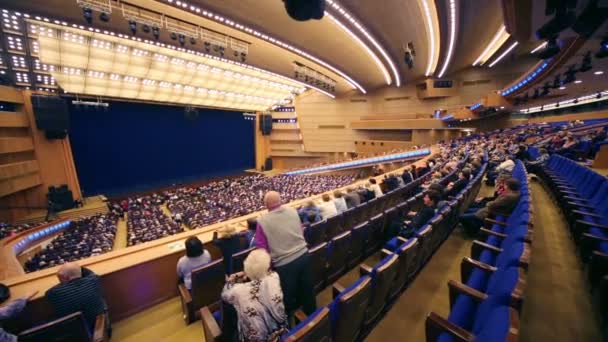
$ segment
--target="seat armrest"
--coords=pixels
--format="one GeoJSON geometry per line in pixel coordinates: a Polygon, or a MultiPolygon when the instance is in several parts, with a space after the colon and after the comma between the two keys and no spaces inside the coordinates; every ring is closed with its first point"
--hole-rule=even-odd
{"type": "Polygon", "coordinates": [[[178,287],[179,293],[181,298],[184,303],[188,304],[193,301],[190,293],[184,284],[179,284],[178,287]]]}
{"type": "Polygon", "coordinates": [[[484,219],[484,222],[492,225],[495,224],[497,224],[503,226],[507,226],[507,223],[505,222],[495,220],[493,219],[488,218],[484,219]]]}
{"type": "Polygon", "coordinates": [[[107,341],[106,335],[107,327],[108,322],[107,321],[106,317],[107,317],[105,313],[99,314],[96,318],[93,335],[93,342],[103,342],[107,341]]]}
{"type": "Polygon", "coordinates": [[[571,191],[561,190],[560,188],[560,192],[564,194],[573,195],[579,196],[581,195],[577,192],[571,191]]]}
{"type": "Polygon", "coordinates": [[[206,306],[200,309],[201,321],[206,341],[209,342],[216,341],[220,339],[222,335],[221,329],[218,323],[213,316],[209,307],[206,306]]]}
{"type": "Polygon", "coordinates": [[[472,342],[475,337],[473,334],[457,325],[453,323],[433,312],[431,312],[427,317],[425,323],[426,342],[435,342],[439,336],[443,333],[447,333],[453,337],[454,337],[456,342],[472,342]]]}
{"type": "Polygon", "coordinates": [[[471,250],[471,254],[472,258],[477,259],[479,258],[479,256],[484,249],[489,250],[492,252],[499,254],[504,250],[496,247],[486,243],[476,240],[472,243],[471,250]]]}
{"type": "Polygon", "coordinates": [[[565,196],[562,198],[569,200],[575,200],[584,202],[588,202],[588,200],[584,198],[573,196],[565,196]]]}
{"type": "Polygon", "coordinates": [[[596,240],[604,242],[608,242],[608,238],[592,234],[586,233],[584,233],[583,236],[588,239],[592,240],[596,240]]]}
{"type": "Polygon", "coordinates": [[[360,273],[360,276],[368,275],[372,272],[372,268],[367,265],[363,264],[361,264],[359,269],[360,273]]]}
{"type": "Polygon", "coordinates": [[[408,240],[401,236],[398,236],[397,239],[402,243],[404,243],[408,241],[408,240]]]}
{"type": "Polygon", "coordinates": [[[482,302],[483,300],[487,299],[488,295],[464,284],[453,280],[449,280],[448,283],[450,303],[450,308],[452,308],[456,300],[457,296],[461,294],[470,296],[473,299],[478,302],[482,302]]]}
{"type": "Polygon", "coordinates": [[[467,281],[473,269],[476,268],[486,272],[496,272],[497,268],[474,259],[467,257],[463,257],[461,264],[461,280],[463,283],[467,281]]]}
{"type": "Polygon", "coordinates": [[[298,323],[306,320],[309,317],[300,309],[299,309],[295,311],[294,315],[297,321],[296,322],[298,323]]]}
{"type": "Polygon", "coordinates": [[[483,228],[482,229],[481,227],[480,232],[487,235],[492,235],[503,239],[507,237],[507,234],[503,234],[501,233],[495,232],[491,230],[483,228]]]}
{"type": "Polygon", "coordinates": [[[383,258],[391,254],[392,254],[394,253],[389,250],[383,248],[381,251],[381,257],[383,258]]]}
{"type": "Polygon", "coordinates": [[[334,298],[334,299],[346,289],[343,286],[336,282],[336,283],[333,284],[332,289],[332,298],[334,298]]]}
{"type": "Polygon", "coordinates": [[[602,217],[604,216],[593,213],[586,212],[578,210],[573,210],[572,212],[582,216],[590,216],[596,218],[604,218],[602,217]]]}
{"type": "Polygon", "coordinates": [[[579,207],[589,209],[593,209],[596,207],[585,204],[580,204],[568,201],[568,205],[575,207],[579,207]]]}
{"type": "Polygon", "coordinates": [[[594,227],[606,230],[608,230],[608,226],[597,223],[587,221],[583,220],[577,220],[576,222],[577,224],[581,224],[587,226],[594,227]]]}

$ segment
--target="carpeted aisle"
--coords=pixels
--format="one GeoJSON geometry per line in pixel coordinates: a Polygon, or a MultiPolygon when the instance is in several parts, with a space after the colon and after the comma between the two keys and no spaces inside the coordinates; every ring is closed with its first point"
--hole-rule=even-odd
{"type": "Polygon", "coordinates": [[[583,268],[576,254],[576,247],[570,238],[567,226],[559,208],[553,203],[549,194],[539,183],[531,181],[535,214],[535,222],[531,263],[527,280],[527,288],[524,307],[521,319],[520,341],[602,341],[598,323],[592,312],[591,301],[583,268]]]}

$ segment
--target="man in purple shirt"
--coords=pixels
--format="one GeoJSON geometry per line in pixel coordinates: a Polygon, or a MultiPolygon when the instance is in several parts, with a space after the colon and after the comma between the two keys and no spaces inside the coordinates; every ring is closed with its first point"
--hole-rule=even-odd
{"type": "MultiPolygon", "coordinates": [[[[37,291],[29,294],[25,297],[16,299],[7,304],[0,307],[0,323],[6,320],[15,318],[25,307],[27,302],[33,298],[37,293],[37,291]]],[[[16,342],[18,337],[7,332],[0,325],[0,342],[16,342]]],[[[9,288],[3,284],[0,284],[0,305],[9,298],[10,294],[9,288]]]]}
{"type": "Polygon", "coordinates": [[[316,304],[307,245],[304,237],[301,222],[297,210],[286,206],[282,206],[280,194],[274,191],[270,191],[265,196],[263,201],[269,212],[259,218],[255,238],[256,246],[267,250],[271,256],[273,265],[279,276],[286,310],[290,316],[300,305],[306,314],[312,314],[316,309],[316,304]]]}

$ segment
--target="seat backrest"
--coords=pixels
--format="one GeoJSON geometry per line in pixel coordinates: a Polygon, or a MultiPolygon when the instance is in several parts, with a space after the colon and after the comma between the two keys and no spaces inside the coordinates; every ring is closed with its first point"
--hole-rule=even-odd
{"type": "Polygon", "coordinates": [[[324,242],[308,250],[311,262],[311,271],[313,279],[313,283],[315,291],[319,291],[325,285],[325,281],[327,268],[327,243],[324,242]]]}
{"type": "Polygon", "coordinates": [[[74,341],[81,342],[90,341],[91,337],[85,320],[83,315],[81,312],[77,312],[52,321],[35,327],[22,332],[18,335],[18,341],[35,342],[43,341],[46,342],[70,342],[74,341]]]}
{"type": "Polygon", "coordinates": [[[240,272],[244,270],[244,262],[245,258],[249,255],[250,252],[256,249],[256,247],[253,247],[246,249],[232,255],[232,273],[236,273],[240,272]]]}
{"type": "Polygon", "coordinates": [[[394,279],[399,265],[398,260],[398,256],[395,254],[390,254],[384,258],[373,268],[371,273],[372,281],[372,292],[369,306],[366,312],[365,323],[368,324],[372,323],[378,316],[380,314],[386,303],[390,288],[394,279]]]}
{"type": "Polygon", "coordinates": [[[343,217],[341,213],[337,215],[332,217],[327,218],[327,224],[326,233],[327,239],[331,239],[336,236],[340,234],[342,231],[342,221],[343,217]]]}
{"type": "Polygon", "coordinates": [[[197,310],[205,306],[207,306],[217,301],[220,296],[225,283],[225,270],[223,260],[224,258],[212,261],[192,271],[191,277],[192,283],[192,288],[191,292],[194,309],[197,310]]]}
{"type": "Polygon", "coordinates": [[[327,307],[322,307],[309,316],[307,319],[301,322],[295,327],[285,336],[280,341],[291,342],[332,342],[331,325],[329,310],[327,307]]]}
{"type": "Polygon", "coordinates": [[[399,265],[393,284],[390,290],[389,296],[392,297],[399,293],[409,279],[411,268],[413,266],[409,265],[414,262],[415,256],[416,251],[417,253],[418,242],[416,238],[413,238],[402,244],[393,252],[399,256],[398,261],[399,265]]]}
{"type": "Polygon", "coordinates": [[[336,276],[342,273],[345,269],[350,252],[351,242],[351,232],[347,231],[337,236],[332,239],[329,245],[328,252],[329,256],[328,260],[329,264],[329,272],[330,282],[332,277],[336,276]]]}
{"type": "Polygon", "coordinates": [[[351,342],[355,340],[361,329],[364,316],[370,299],[372,288],[371,278],[368,276],[363,276],[354,283],[342,291],[329,305],[333,336],[333,342],[351,342]]]}
{"type": "Polygon", "coordinates": [[[315,246],[319,244],[327,241],[326,232],[327,222],[326,220],[322,220],[312,224],[304,230],[304,234],[306,241],[309,246],[315,246]]]}
{"type": "Polygon", "coordinates": [[[370,236],[370,224],[367,220],[352,229],[351,234],[352,232],[351,245],[351,257],[355,258],[359,258],[363,254],[364,246],[369,242],[370,236]]]}

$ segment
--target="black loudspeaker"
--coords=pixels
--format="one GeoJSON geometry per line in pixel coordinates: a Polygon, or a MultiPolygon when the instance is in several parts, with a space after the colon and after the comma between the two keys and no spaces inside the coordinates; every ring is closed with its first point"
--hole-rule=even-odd
{"type": "Polygon", "coordinates": [[[273,166],[272,160],[269,156],[265,161],[264,168],[265,171],[269,171],[272,170],[273,166]]]}
{"type": "Polygon", "coordinates": [[[69,110],[66,100],[58,96],[31,95],[31,98],[36,124],[39,130],[44,130],[48,139],[64,139],[69,129],[69,110]]]}
{"type": "Polygon", "coordinates": [[[64,184],[59,187],[49,187],[48,199],[52,203],[54,210],[59,211],[70,209],[74,207],[74,202],[73,195],[72,191],[68,190],[67,185],[64,184]]]}
{"type": "Polygon", "coordinates": [[[284,4],[287,12],[292,19],[299,21],[304,21],[312,19],[316,19],[318,20],[323,18],[325,10],[325,0],[284,0],[284,4]]]}
{"type": "Polygon", "coordinates": [[[270,135],[272,131],[272,123],[273,125],[272,119],[272,115],[268,114],[262,114],[260,122],[260,130],[262,131],[262,135],[270,135]]]}

